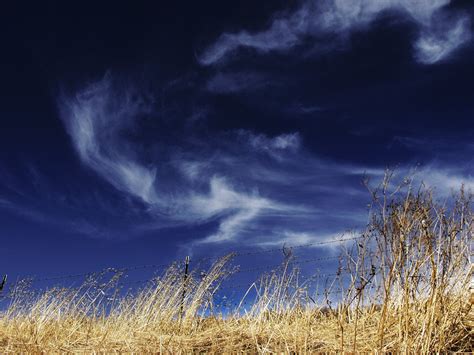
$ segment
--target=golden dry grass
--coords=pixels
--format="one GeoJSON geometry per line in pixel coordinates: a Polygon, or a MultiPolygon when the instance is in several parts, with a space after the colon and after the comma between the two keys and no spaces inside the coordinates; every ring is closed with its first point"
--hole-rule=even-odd
{"type": "Polygon", "coordinates": [[[262,277],[254,285],[257,296],[245,311],[237,306],[225,314],[217,313],[212,296],[219,290],[222,280],[232,275],[231,254],[215,262],[204,275],[193,274],[183,283],[182,271],[174,264],[160,277],[140,291],[126,295],[118,292],[112,298],[120,273],[101,285],[99,274],[77,289],[54,289],[38,294],[20,286],[15,288],[9,308],[0,315],[0,347],[2,353],[96,352],[101,353],[125,352],[146,353],[233,352],[264,353],[269,352],[302,353],[325,352],[403,352],[424,353],[453,351],[470,352],[474,350],[472,298],[470,287],[472,276],[469,247],[472,239],[472,211],[470,198],[462,190],[452,202],[441,205],[433,199],[432,193],[422,188],[414,192],[410,186],[391,194],[387,191],[391,181],[387,178],[381,186],[373,191],[372,222],[353,246],[345,247],[341,255],[340,268],[350,274],[349,282],[344,282],[336,276],[335,282],[326,291],[326,296],[315,301],[313,288],[301,283],[298,270],[293,267],[290,255],[279,269],[262,277]],[[187,290],[183,303],[183,287],[187,290]]]}

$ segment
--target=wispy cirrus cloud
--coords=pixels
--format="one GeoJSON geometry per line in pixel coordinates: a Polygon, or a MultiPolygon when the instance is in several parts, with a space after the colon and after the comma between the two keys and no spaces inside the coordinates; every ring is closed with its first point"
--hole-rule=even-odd
{"type": "MultiPolygon", "coordinates": [[[[149,151],[144,151],[129,139],[129,133],[141,130],[140,122],[146,114],[157,110],[151,98],[148,102],[136,92],[132,92],[115,85],[111,77],[107,76],[71,97],[62,97],[59,103],[63,121],[81,161],[119,191],[144,203],[143,213],[149,217],[146,224],[155,228],[174,226],[213,224],[214,228],[197,240],[200,244],[239,242],[252,244],[259,240],[256,235],[268,235],[268,229],[280,224],[294,223],[295,228],[312,228],[317,209],[314,205],[314,198],[319,195],[320,201],[327,200],[334,191],[327,190],[328,164],[313,158],[303,151],[301,138],[298,132],[284,133],[272,136],[247,130],[239,130],[214,135],[212,141],[205,138],[196,138],[199,149],[168,146],[157,139],[150,147],[149,151]]],[[[344,212],[339,210],[333,217],[333,224],[344,212]]],[[[328,216],[320,215],[321,220],[328,216]]]]}
{"type": "Polygon", "coordinates": [[[257,217],[273,211],[280,211],[288,214],[290,207],[259,196],[257,192],[250,194],[245,194],[239,193],[229,187],[229,185],[221,178],[213,177],[210,183],[210,194],[205,196],[201,195],[192,196],[190,201],[193,211],[198,214],[204,214],[208,217],[212,217],[216,215],[230,213],[230,216],[223,220],[216,232],[208,236],[200,242],[203,243],[211,243],[231,241],[242,229],[245,225],[257,217]]]}
{"type": "Polygon", "coordinates": [[[272,137],[262,134],[255,134],[251,132],[244,130],[238,130],[237,133],[240,138],[247,142],[250,147],[256,151],[268,153],[272,155],[275,155],[282,152],[294,152],[300,148],[301,143],[301,139],[300,135],[296,132],[283,134],[272,137]]]}
{"type": "Polygon", "coordinates": [[[111,79],[107,76],[102,80],[95,83],[71,97],[63,96],[60,100],[61,116],[75,148],[79,155],[81,160],[118,189],[131,194],[141,199],[147,203],[158,203],[155,187],[156,170],[145,166],[133,157],[134,153],[127,145],[126,140],[117,140],[124,129],[131,126],[138,115],[146,113],[150,110],[150,106],[139,96],[134,95],[133,91],[118,91],[113,89],[111,79]]]}
{"type": "MultiPolygon", "coordinates": [[[[136,229],[154,229],[173,227],[205,226],[204,231],[192,241],[194,246],[231,243],[262,246],[293,240],[312,240],[340,233],[341,229],[365,225],[367,217],[366,206],[369,196],[360,182],[365,173],[379,179],[383,176],[383,167],[357,165],[319,158],[307,150],[299,132],[293,131],[273,135],[241,129],[213,133],[211,137],[203,133],[185,137],[187,144],[174,145],[160,140],[159,135],[145,147],[133,140],[132,136],[148,128],[141,124],[147,120],[167,120],[155,114],[160,108],[153,97],[149,98],[138,90],[134,91],[116,84],[109,75],[71,96],[63,96],[59,101],[61,116],[79,158],[85,165],[122,194],[140,202],[141,214],[147,218],[137,219],[136,229]]],[[[429,175],[444,191],[465,181],[465,172],[454,171],[447,165],[429,165],[429,175]]],[[[87,233],[103,233],[95,224],[81,223],[87,233]]],[[[410,171],[403,165],[399,170],[402,175],[410,171]]]]}
{"type": "Polygon", "coordinates": [[[448,23],[444,21],[441,22],[441,26],[431,25],[419,38],[415,43],[416,55],[417,60],[425,64],[433,64],[446,58],[456,49],[460,47],[471,39],[472,35],[470,29],[470,22],[469,18],[464,16],[448,23]]]}
{"type": "Polygon", "coordinates": [[[473,171],[465,171],[467,170],[454,167],[443,167],[438,164],[431,164],[417,170],[416,175],[418,181],[421,181],[430,188],[434,189],[438,196],[449,197],[451,194],[459,192],[460,187],[463,186],[465,190],[474,193],[474,176],[472,175],[473,171]]]}
{"type": "MultiPolygon", "coordinates": [[[[117,86],[108,74],[102,80],[87,87],[71,97],[62,96],[59,102],[62,119],[71,138],[72,143],[82,162],[118,190],[138,199],[146,205],[146,213],[167,218],[177,225],[200,223],[218,220],[219,224],[216,231],[203,240],[207,242],[221,242],[233,240],[247,223],[271,211],[278,211],[289,214],[294,213],[290,204],[281,203],[259,195],[256,186],[242,186],[238,189],[224,177],[230,173],[229,169],[218,169],[214,166],[208,166],[208,175],[201,174],[202,164],[198,159],[187,160],[180,164],[169,164],[171,158],[166,155],[173,151],[173,147],[163,147],[159,149],[164,155],[160,157],[153,156],[146,164],[142,161],[137,148],[127,137],[127,132],[140,129],[138,122],[140,117],[154,110],[153,100],[148,101],[137,92],[117,86]],[[166,171],[161,175],[169,177],[160,180],[157,172],[165,165],[171,168],[174,166],[176,171],[166,171]],[[195,184],[186,184],[186,180],[192,180],[195,184]]],[[[271,139],[266,137],[245,134],[253,148],[260,150],[276,150],[295,149],[300,142],[297,134],[282,135],[271,139]]],[[[159,147],[162,143],[158,141],[154,145],[159,147]]]]}
{"type": "Polygon", "coordinates": [[[308,37],[313,38],[327,37],[332,43],[337,43],[337,39],[341,40],[353,31],[368,28],[373,21],[382,13],[388,11],[394,11],[413,22],[418,27],[418,36],[414,42],[414,56],[422,64],[433,64],[448,57],[457,49],[469,41],[471,37],[470,28],[470,19],[467,14],[460,14],[454,17],[442,15],[443,7],[449,4],[450,0],[417,1],[405,0],[368,0],[346,1],[341,0],[311,1],[307,0],[297,11],[278,16],[274,19],[267,29],[252,33],[245,30],[234,33],[224,33],[200,55],[199,60],[202,65],[212,65],[226,60],[243,48],[249,48],[260,53],[279,52],[287,52],[306,41],[308,37]]]}

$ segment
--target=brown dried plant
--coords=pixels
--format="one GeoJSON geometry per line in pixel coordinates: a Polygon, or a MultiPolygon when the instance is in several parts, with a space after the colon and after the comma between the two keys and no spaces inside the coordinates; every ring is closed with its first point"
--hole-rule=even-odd
{"type": "Polygon", "coordinates": [[[285,248],[285,260],[282,266],[257,280],[234,307],[219,313],[214,303],[214,297],[224,279],[230,277],[235,270],[230,265],[234,255],[227,255],[211,265],[205,273],[192,272],[184,281],[182,270],[178,264],[171,265],[165,273],[137,292],[124,293],[119,287],[120,271],[90,277],[80,288],[58,288],[39,293],[31,291],[26,281],[14,288],[9,306],[0,314],[0,348],[2,353],[16,352],[141,352],[179,353],[200,352],[300,353],[315,352],[401,352],[424,353],[453,351],[470,352],[474,350],[472,298],[470,287],[472,278],[470,251],[473,230],[471,196],[462,189],[454,197],[443,202],[436,201],[431,190],[421,185],[415,189],[409,179],[396,186],[389,171],[381,185],[371,190],[372,202],[368,227],[353,244],[343,244],[339,267],[332,281],[322,290],[303,277],[295,265],[291,250],[285,248]],[[349,279],[342,277],[342,270],[349,275],[349,279]],[[112,273],[106,282],[100,281],[112,273]]]}

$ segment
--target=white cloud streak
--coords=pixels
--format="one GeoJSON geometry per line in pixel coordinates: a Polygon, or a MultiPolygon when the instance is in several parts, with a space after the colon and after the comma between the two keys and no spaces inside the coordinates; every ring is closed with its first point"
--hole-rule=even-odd
{"type": "MultiPolygon", "coordinates": [[[[366,170],[362,167],[334,163],[316,158],[303,149],[301,139],[297,132],[271,136],[243,130],[231,132],[223,137],[216,137],[212,143],[199,142],[200,150],[180,151],[174,155],[172,146],[160,156],[161,161],[142,162],[136,148],[127,138],[127,133],[140,129],[137,119],[153,111],[153,104],[136,94],[118,89],[108,76],[72,97],[62,97],[60,104],[62,118],[77,153],[83,163],[118,190],[143,202],[147,214],[157,220],[166,219],[164,226],[183,225],[216,224],[214,229],[194,244],[219,244],[237,241],[251,245],[290,241],[318,240],[343,228],[351,228],[361,221],[361,210],[355,208],[364,208],[361,188],[350,191],[346,185],[359,179],[364,172],[380,177],[384,170],[376,168],[366,170]],[[316,225],[328,232],[323,235],[314,230],[316,225]],[[221,153],[207,154],[216,150],[215,144],[220,145],[221,153]],[[164,169],[174,169],[163,174],[167,179],[158,174],[164,169]],[[275,234],[275,230],[284,232],[275,234]]],[[[419,172],[422,178],[427,178],[427,183],[435,185],[445,193],[449,190],[458,188],[463,181],[469,189],[474,187],[472,179],[461,172],[432,165],[419,172]]],[[[0,200],[0,207],[11,209],[8,200],[0,200]]],[[[401,168],[401,175],[408,170],[401,168]]]]}
{"type": "Polygon", "coordinates": [[[195,195],[190,200],[190,204],[194,213],[209,218],[221,214],[231,213],[220,225],[217,232],[202,240],[202,243],[210,243],[230,241],[244,228],[246,224],[257,217],[269,212],[276,211],[287,213],[293,208],[259,196],[257,192],[250,194],[239,193],[231,188],[223,178],[213,177],[210,182],[210,193],[207,195],[195,195]]]}
{"type": "MultiPolygon", "coordinates": [[[[268,212],[277,210],[283,213],[291,213],[291,207],[283,205],[269,199],[259,196],[257,192],[249,193],[235,189],[225,178],[215,175],[211,177],[199,175],[204,163],[188,161],[181,164],[178,172],[186,179],[199,182],[210,187],[208,192],[193,190],[192,186],[183,185],[178,195],[165,192],[167,185],[159,191],[157,187],[157,166],[146,166],[139,161],[133,148],[124,137],[124,131],[133,127],[138,116],[150,111],[151,107],[135,93],[121,90],[115,87],[108,75],[102,80],[90,86],[71,98],[62,97],[60,101],[61,115],[74,147],[83,163],[119,190],[139,199],[147,205],[152,212],[163,214],[179,223],[201,223],[218,219],[220,221],[217,232],[207,237],[203,242],[220,242],[233,240],[246,224],[268,212]]],[[[275,149],[280,150],[296,148],[300,140],[296,134],[278,136],[270,139],[260,135],[251,142],[257,149],[275,149]]]]}
{"type": "Polygon", "coordinates": [[[432,188],[436,191],[438,196],[448,197],[453,193],[459,192],[460,187],[464,186],[465,190],[474,193],[474,177],[471,175],[467,175],[453,168],[443,168],[435,166],[428,166],[419,170],[417,179],[422,181],[427,187],[432,188]]]}
{"type": "Polygon", "coordinates": [[[390,10],[395,11],[412,20],[417,26],[419,30],[419,36],[414,43],[415,57],[418,61],[424,64],[433,64],[450,56],[452,52],[470,40],[469,18],[465,16],[455,19],[436,16],[451,0],[357,0],[353,1],[341,0],[328,0],[326,1],[307,1],[295,12],[274,19],[270,26],[263,31],[251,33],[245,30],[235,33],[224,33],[209,47],[201,55],[199,60],[202,65],[212,65],[224,60],[242,48],[250,48],[260,53],[277,52],[287,52],[304,41],[307,37],[330,36],[333,43],[335,38],[342,38],[352,31],[368,27],[382,12],[390,10]],[[444,31],[438,31],[441,26],[444,31]]]}
{"type": "Polygon", "coordinates": [[[255,150],[262,152],[267,152],[273,154],[285,151],[296,152],[300,147],[301,143],[301,139],[300,134],[296,132],[283,134],[272,137],[262,134],[255,134],[249,131],[243,130],[238,131],[239,136],[245,140],[247,140],[249,145],[255,150]]]}
{"type": "Polygon", "coordinates": [[[116,188],[139,198],[146,203],[158,203],[158,198],[155,187],[156,170],[145,166],[134,159],[133,152],[128,149],[125,141],[116,141],[121,131],[132,124],[137,115],[145,112],[149,109],[145,103],[139,99],[132,99],[132,93],[114,91],[110,79],[107,75],[103,80],[90,86],[71,98],[62,97],[60,103],[61,115],[74,146],[82,161],[104,178],[116,188]]]}
{"type": "Polygon", "coordinates": [[[471,33],[469,29],[470,25],[468,17],[462,17],[452,24],[450,24],[446,31],[426,31],[418,40],[415,44],[416,56],[419,61],[425,64],[433,64],[446,58],[456,49],[471,39],[471,33]]]}

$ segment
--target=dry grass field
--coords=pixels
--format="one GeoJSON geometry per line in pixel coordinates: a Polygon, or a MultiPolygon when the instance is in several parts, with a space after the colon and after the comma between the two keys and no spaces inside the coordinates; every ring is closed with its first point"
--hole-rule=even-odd
{"type": "Polygon", "coordinates": [[[438,201],[430,190],[405,186],[389,194],[387,181],[372,192],[371,222],[355,243],[346,244],[341,249],[340,268],[351,276],[338,281],[337,271],[333,284],[325,285],[324,297],[314,297],[314,287],[302,281],[290,255],[279,269],[261,276],[251,288],[258,295],[245,310],[238,304],[224,313],[213,306],[213,295],[219,290],[222,280],[233,276],[232,254],[213,262],[205,274],[191,272],[185,282],[181,267],[173,265],[161,276],[140,290],[126,294],[116,291],[120,273],[102,283],[100,275],[86,281],[80,288],[52,289],[38,293],[19,283],[12,292],[8,307],[0,315],[0,352],[7,353],[95,352],[100,353],[129,352],[141,353],[240,352],[253,353],[376,352],[403,352],[422,353],[456,351],[469,352],[474,351],[473,316],[471,290],[472,271],[470,261],[470,245],[473,231],[471,198],[461,190],[451,201],[438,201]]]}

